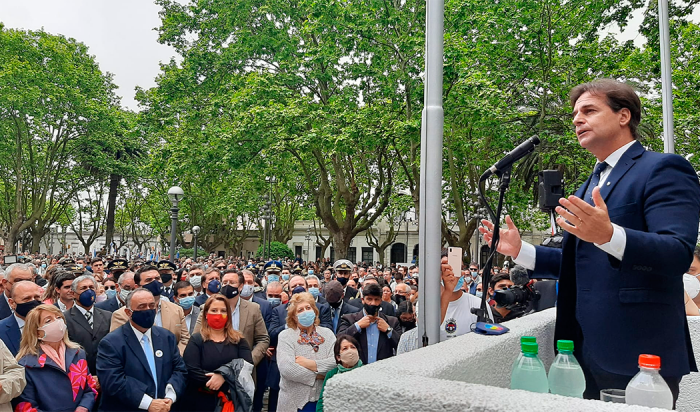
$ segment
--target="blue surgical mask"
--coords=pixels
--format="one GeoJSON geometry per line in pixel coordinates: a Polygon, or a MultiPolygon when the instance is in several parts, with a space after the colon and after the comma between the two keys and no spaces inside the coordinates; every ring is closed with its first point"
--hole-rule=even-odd
{"type": "Polygon", "coordinates": [[[267,300],[273,308],[279,306],[281,303],[281,298],[273,297],[268,297],[267,300]]]}
{"type": "Polygon", "coordinates": [[[108,299],[110,299],[116,296],[117,292],[116,289],[106,289],[105,291],[105,295],[106,293],[108,299]]]}
{"type": "Polygon", "coordinates": [[[300,325],[304,327],[309,327],[313,325],[316,318],[316,313],[312,310],[307,310],[299,314],[297,314],[297,318],[300,325]]]}
{"type": "Polygon", "coordinates": [[[193,305],[195,301],[195,297],[193,296],[188,296],[179,299],[179,306],[186,310],[191,308],[193,305]]]}
{"type": "Polygon", "coordinates": [[[214,293],[218,293],[221,289],[221,283],[217,280],[211,280],[208,284],[207,288],[209,292],[214,293]]]}
{"type": "Polygon", "coordinates": [[[310,293],[316,298],[320,295],[320,291],[319,288],[315,287],[310,287],[308,291],[310,293]]]}
{"type": "Polygon", "coordinates": [[[291,277],[287,274],[283,274],[285,275],[282,275],[282,279],[286,281],[290,279],[288,278],[291,277]]]}
{"type": "Polygon", "coordinates": [[[267,275],[267,278],[268,284],[274,282],[278,282],[280,281],[280,277],[277,275],[267,275]]]}
{"type": "Polygon", "coordinates": [[[248,284],[244,284],[242,289],[240,293],[241,296],[245,298],[247,298],[251,296],[253,294],[254,290],[253,286],[248,284]]]}
{"type": "Polygon", "coordinates": [[[464,283],[464,277],[460,277],[458,282],[453,291],[455,292],[459,291],[462,287],[464,283]]]}
{"type": "Polygon", "coordinates": [[[44,263],[40,266],[43,268],[46,268],[47,265],[44,263]]]}
{"type": "Polygon", "coordinates": [[[310,269],[308,271],[308,275],[312,275],[314,274],[314,270],[310,269]]]}
{"type": "Polygon", "coordinates": [[[477,290],[476,292],[475,290],[475,296],[478,298],[482,298],[483,294],[483,291],[481,291],[477,290]]]}

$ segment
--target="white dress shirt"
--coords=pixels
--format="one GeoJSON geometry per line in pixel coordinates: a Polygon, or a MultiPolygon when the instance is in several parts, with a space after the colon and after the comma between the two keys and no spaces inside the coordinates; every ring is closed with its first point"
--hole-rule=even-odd
{"type": "Polygon", "coordinates": [[[239,297],[238,301],[237,299],[237,304],[232,314],[232,325],[235,330],[240,331],[240,310],[241,298],[239,297]]]}
{"type": "Polygon", "coordinates": [[[13,315],[19,327],[20,333],[21,334],[25,325],[25,321],[20,318],[15,314],[13,312],[13,315]]]}
{"type": "MultiPolygon", "coordinates": [[[[626,234],[625,229],[612,222],[613,230],[613,234],[610,241],[604,244],[594,244],[599,248],[619,260],[623,260],[626,243],[626,234]]],[[[636,141],[636,140],[624,145],[612,153],[604,160],[609,165],[601,173],[599,182],[597,186],[600,188],[605,184],[610,174],[619,161],[622,156],[636,141]]],[[[523,241],[520,251],[514,259],[515,263],[523,266],[529,270],[534,270],[536,261],[536,251],[535,247],[527,242],[523,241]]]]}
{"type": "MultiPolygon", "coordinates": [[[[148,337],[148,348],[144,347],[144,351],[149,350],[153,352],[151,329],[148,329],[144,334],[138,330],[130,323],[129,323],[136,336],[137,340],[143,345],[142,339],[144,335],[148,337]]],[[[145,392],[139,405],[139,409],[148,410],[153,399],[153,398],[148,395],[145,392]]],[[[165,398],[170,398],[174,404],[177,398],[173,385],[171,384],[167,384],[166,389],[165,398]]]]}

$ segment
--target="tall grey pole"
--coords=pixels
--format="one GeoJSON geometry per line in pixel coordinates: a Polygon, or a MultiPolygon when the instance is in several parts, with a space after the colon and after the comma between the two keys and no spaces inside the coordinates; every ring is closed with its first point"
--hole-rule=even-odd
{"type": "Polygon", "coordinates": [[[170,253],[169,260],[173,262],[175,261],[176,238],[177,224],[179,208],[175,206],[171,207],[171,225],[170,248],[170,253]]]}
{"type": "Polygon", "coordinates": [[[418,332],[425,344],[433,344],[439,342],[440,315],[441,243],[442,158],[444,117],[442,105],[444,0],[426,0],[426,32],[424,106],[422,114],[420,176],[419,247],[419,254],[422,277],[419,285],[418,332]]]}
{"type": "Polygon", "coordinates": [[[194,244],[193,259],[196,265],[197,253],[197,234],[194,234],[194,244]]]}
{"type": "Polygon", "coordinates": [[[661,74],[662,88],[663,128],[664,138],[664,149],[665,153],[674,153],[674,137],[672,75],[670,52],[669,18],[668,9],[668,0],[658,0],[659,25],[660,35],[661,74]]]}

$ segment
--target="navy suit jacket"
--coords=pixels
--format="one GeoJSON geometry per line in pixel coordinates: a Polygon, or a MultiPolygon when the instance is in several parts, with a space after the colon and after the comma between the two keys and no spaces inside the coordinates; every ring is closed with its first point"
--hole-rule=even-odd
{"type": "Polygon", "coordinates": [[[113,297],[108,299],[102,302],[96,303],[95,306],[96,307],[110,312],[114,312],[120,308],[120,306],[116,296],[113,297]]]}
{"type": "Polygon", "coordinates": [[[21,337],[21,333],[17,321],[14,316],[10,316],[0,321],[0,340],[2,340],[11,352],[13,356],[16,356],[19,350],[21,337]]]}
{"type": "Polygon", "coordinates": [[[137,411],[144,394],[156,399],[164,398],[167,384],[172,384],[178,399],[183,395],[186,383],[187,370],[178,348],[178,343],[171,332],[163,328],[154,325],[151,329],[153,351],[154,349],[158,385],[157,394],[155,384],[146,357],[130,323],[126,323],[106,336],[100,343],[98,347],[97,366],[97,375],[102,388],[102,397],[99,410],[104,411],[137,411]]]}
{"type": "MultiPolygon", "coordinates": [[[[274,308],[272,312],[272,320],[268,331],[270,338],[270,347],[277,347],[277,340],[279,333],[285,329],[288,303],[283,305],[282,304],[274,308]]],[[[330,307],[328,304],[321,304],[317,302],[316,305],[319,312],[319,316],[320,326],[325,327],[332,330],[332,323],[330,307]]]]}
{"type": "Polygon", "coordinates": [[[6,296],[0,296],[0,320],[6,319],[12,315],[12,311],[7,301],[6,296]]]}
{"type": "Polygon", "coordinates": [[[209,296],[205,292],[200,295],[196,297],[194,305],[197,306],[203,306],[206,302],[209,296]]]}
{"type": "MultiPolygon", "coordinates": [[[[659,355],[663,361],[662,376],[678,378],[696,369],[685,313],[682,276],[690,266],[696,241],[700,206],[700,185],[693,167],[680,156],[646,151],[638,141],[625,152],[609,175],[601,190],[611,221],[626,230],[626,244],[622,262],[590,243],[585,242],[568,233],[564,233],[562,249],[536,247],[536,266],[532,277],[559,279],[555,340],[565,339],[574,341],[575,354],[580,360],[582,344],[588,358],[598,366],[609,372],[632,377],[638,372],[637,360],[640,354],[659,355]]],[[[591,177],[575,193],[582,199],[591,177]]]]}
{"type": "Polygon", "coordinates": [[[263,299],[253,294],[251,301],[258,304],[260,308],[261,312],[266,328],[269,330],[272,320],[272,308],[271,304],[266,300],[268,299],[263,299]]]}

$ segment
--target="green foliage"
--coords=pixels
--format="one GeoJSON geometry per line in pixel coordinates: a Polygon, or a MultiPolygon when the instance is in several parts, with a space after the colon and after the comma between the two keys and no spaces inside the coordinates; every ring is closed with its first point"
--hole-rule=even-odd
{"type": "MultiPolygon", "coordinates": [[[[272,241],[270,244],[269,249],[267,255],[273,259],[284,258],[288,258],[292,259],[295,257],[293,251],[285,244],[280,242],[272,241]]],[[[256,252],[256,257],[263,257],[263,245],[261,244],[256,252]]]]}
{"type": "MultiPolygon", "coordinates": [[[[194,248],[181,248],[179,251],[180,258],[183,259],[189,257],[193,257],[194,255],[194,248]]],[[[199,257],[206,256],[208,255],[204,248],[200,248],[198,245],[197,250],[197,256],[199,257]]]]}

